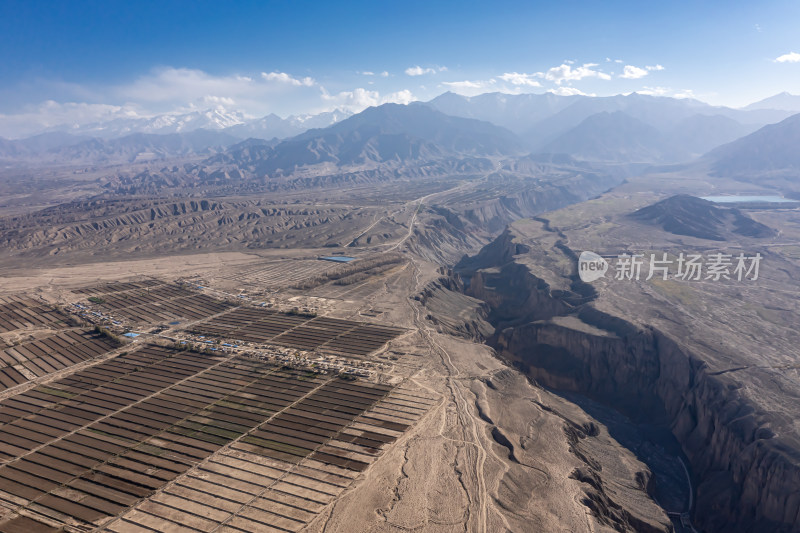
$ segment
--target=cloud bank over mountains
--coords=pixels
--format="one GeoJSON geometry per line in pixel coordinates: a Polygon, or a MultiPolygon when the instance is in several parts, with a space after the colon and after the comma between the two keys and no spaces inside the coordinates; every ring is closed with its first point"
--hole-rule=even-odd
{"type": "MultiPolygon", "coordinates": [[[[346,115],[359,112],[368,107],[389,103],[407,104],[411,102],[428,100],[448,90],[467,97],[492,92],[512,94],[549,93],[561,96],[589,96],[637,93],[648,95],[703,99],[704,94],[698,94],[690,88],[672,88],[658,81],[667,69],[660,63],[636,64],[606,57],[602,63],[565,60],[554,66],[536,71],[508,70],[478,78],[464,76],[463,70],[432,63],[422,62],[394,72],[378,68],[343,73],[335,79],[321,74],[292,72],[270,69],[242,74],[213,74],[199,69],[180,67],[157,67],[127,82],[106,85],[51,82],[48,91],[53,97],[0,113],[0,137],[19,138],[54,129],[82,132],[86,126],[112,122],[135,121],[157,131],[163,121],[169,129],[185,121],[207,121],[211,128],[225,128],[270,115],[301,117],[334,111],[346,115]]],[[[774,58],[773,63],[800,63],[800,53],[790,52],[774,58]]]]}
{"type": "Polygon", "coordinates": [[[349,90],[331,91],[311,76],[299,76],[280,71],[262,72],[256,75],[236,75],[216,76],[200,70],[184,68],[158,68],[126,84],[104,87],[60,87],[64,100],[51,99],[0,115],[0,137],[19,138],[67,124],[77,129],[84,125],[120,120],[147,119],[163,115],[184,115],[195,112],[213,110],[226,117],[220,127],[225,127],[278,111],[283,115],[314,114],[335,110],[342,110],[352,113],[383,103],[408,103],[416,99],[409,89],[385,92],[376,89],[359,87],[349,90]]]}

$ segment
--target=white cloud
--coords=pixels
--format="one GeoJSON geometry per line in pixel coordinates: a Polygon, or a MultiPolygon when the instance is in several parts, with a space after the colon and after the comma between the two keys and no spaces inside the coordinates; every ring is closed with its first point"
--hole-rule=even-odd
{"type": "Polygon", "coordinates": [[[296,78],[284,72],[276,72],[266,73],[262,72],[261,77],[267,81],[277,81],[281,83],[286,83],[295,86],[304,86],[308,87],[313,86],[317,83],[312,78],[308,77],[301,78],[296,78]]]}
{"type": "Polygon", "coordinates": [[[536,74],[528,74],[513,72],[505,73],[498,78],[502,80],[511,83],[512,85],[521,86],[540,87],[541,85],[539,82],[535,80],[536,74]]]}
{"type": "Polygon", "coordinates": [[[566,62],[559,66],[551,68],[545,74],[537,73],[536,76],[543,77],[549,81],[552,81],[559,85],[565,82],[577,81],[586,78],[596,78],[609,81],[612,77],[608,74],[593,68],[598,64],[591,63],[587,63],[581,66],[574,68],[566,62]]]}
{"type": "MultiPolygon", "coordinates": [[[[328,103],[334,108],[345,109],[357,113],[368,107],[375,106],[387,103],[396,103],[406,105],[416,99],[409,90],[402,90],[381,96],[378,91],[373,91],[362,88],[357,88],[351,91],[343,91],[336,94],[330,94],[322,87],[322,99],[328,103]]],[[[324,110],[330,110],[330,107],[324,110]]]]}
{"type": "MultiPolygon", "coordinates": [[[[0,136],[18,138],[35,134],[54,127],[70,129],[74,127],[121,118],[149,118],[159,114],[182,113],[204,109],[221,107],[229,111],[238,111],[246,116],[259,117],[273,112],[282,116],[312,112],[330,111],[339,101],[353,110],[360,110],[367,106],[388,102],[407,103],[415,98],[409,90],[399,90],[387,95],[364,89],[345,90],[332,96],[311,77],[299,77],[283,72],[266,72],[255,75],[214,75],[200,70],[181,68],[162,68],[151,71],[128,83],[108,86],[70,86],[67,91],[74,95],[65,102],[47,101],[41,104],[0,114],[0,136]]],[[[389,72],[380,74],[388,78],[389,72]]],[[[68,92],[61,88],[62,95],[68,92]]]]}
{"type": "Polygon", "coordinates": [[[652,87],[646,86],[641,89],[636,91],[636,93],[644,95],[655,96],[664,96],[669,95],[672,90],[669,88],[657,86],[658,87],[652,87]]]}
{"type": "Polygon", "coordinates": [[[557,88],[546,91],[555,95],[564,96],[573,96],[577,95],[586,96],[597,96],[594,94],[589,94],[585,93],[574,87],[561,86],[557,88]]]}
{"type": "Polygon", "coordinates": [[[236,103],[234,99],[228,97],[224,97],[208,95],[203,98],[203,103],[213,105],[232,106],[236,103]]]}
{"type": "Polygon", "coordinates": [[[659,71],[664,70],[663,66],[659,64],[654,65],[648,65],[643,68],[638,67],[631,65],[625,65],[623,71],[619,78],[632,79],[639,79],[647,76],[650,72],[655,71],[659,71]]]}
{"type": "Polygon", "coordinates": [[[697,97],[691,89],[684,89],[674,93],[671,97],[678,99],[697,99],[697,97]]]}
{"type": "Polygon", "coordinates": [[[648,75],[648,70],[630,65],[625,65],[624,67],[623,74],[620,75],[621,78],[630,79],[638,79],[644,77],[648,75]]]}
{"type": "MultiPolygon", "coordinates": [[[[438,66],[435,68],[424,68],[418,65],[416,66],[410,67],[405,70],[405,74],[409,76],[419,76],[429,74],[434,74],[438,72],[446,72],[448,69],[444,66],[438,66]]],[[[388,73],[383,73],[382,75],[388,76],[388,73]]]]}
{"type": "Polygon", "coordinates": [[[432,68],[423,68],[419,66],[413,66],[415,67],[410,67],[405,70],[405,73],[409,76],[419,76],[427,74],[435,74],[436,70],[432,68]]]}
{"type": "MultiPolygon", "coordinates": [[[[645,86],[642,88],[634,92],[638,94],[661,97],[659,96],[681,99],[698,99],[701,98],[690,89],[686,89],[676,90],[669,87],[655,86],[645,86]]],[[[714,93],[701,95],[705,98],[715,95],[714,93]]]]}
{"type": "Polygon", "coordinates": [[[418,99],[412,94],[410,90],[402,90],[395,92],[391,93],[383,97],[381,103],[396,103],[406,105],[418,99]]]}
{"type": "Polygon", "coordinates": [[[447,82],[442,82],[441,85],[458,94],[466,96],[474,96],[488,91],[497,90],[497,82],[494,78],[487,80],[467,80],[447,82]]]}
{"type": "MultiPolygon", "coordinates": [[[[377,72],[371,71],[360,71],[362,72],[358,72],[358,74],[366,76],[378,76],[386,78],[390,75],[388,71],[384,71],[376,73],[377,72]]],[[[443,66],[442,69],[446,70],[443,66]]]]}
{"type": "Polygon", "coordinates": [[[449,87],[458,88],[482,88],[486,87],[487,82],[482,81],[478,81],[462,80],[464,81],[446,82],[442,82],[442,84],[449,87]]]}
{"type": "Polygon", "coordinates": [[[784,63],[796,63],[800,62],[800,53],[794,52],[790,52],[777,57],[773,62],[784,63]]]}
{"type": "Polygon", "coordinates": [[[81,125],[125,118],[138,118],[142,116],[141,111],[133,106],[129,105],[125,106],[70,102],[61,103],[49,100],[35,106],[31,106],[16,114],[10,115],[0,114],[0,136],[10,138],[22,138],[56,126],[76,127],[81,125]]]}
{"type": "Polygon", "coordinates": [[[190,102],[200,101],[208,95],[217,95],[231,98],[246,93],[254,84],[251,78],[239,76],[213,76],[200,70],[180,68],[166,68],[154,70],[131,83],[111,88],[108,92],[128,101],[178,103],[186,104],[190,102]]]}
{"type": "Polygon", "coordinates": [[[95,96],[85,95],[87,101],[109,100],[113,103],[126,102],[135,102],[153,114],[175,111],[180,108],[194,108],[212,105],[235,106],[249,115],[262,116],[271,112],[286,114],[304,112],[320,103],[318,83],[311,77],[301,77],[280,71],[262,72],[255,76],[237,74],[218,76],[200,70],[180,68],[164,68],[154,70],[129,83],[95,91],[95,96]]]}
{"type": "Polygon", "coordinates": [[[238,75],[216,76],[200,70],[181,68],[163,68],[151,71],[130,83],[96,90],[94,95],[84,95],[85,100],[121,102],[136,102],[149,108],[153,113],[173,110],[178,107],[207,104],[232,105],[232,101],[249,112],[261,113],[276,99],[292,96],[297,97],[304,92],[317,95],[317,91],[311,88],[318,86],[311,77],[297,78],[287,73],[279,72],[262,73],[257,77],[238,75]]]}

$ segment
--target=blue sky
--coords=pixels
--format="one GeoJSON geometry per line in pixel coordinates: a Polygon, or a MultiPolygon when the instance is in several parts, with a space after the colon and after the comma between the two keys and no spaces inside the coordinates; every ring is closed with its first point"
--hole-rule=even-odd
{"type": "Polygon", "coordinates": [[[636,91],[672,96],[693,96],[708,103],[738,106],[784,91],[800,95],[800,1],[544,2],[407,1],[403,2],[314,2],[291,0],[254,2],[74,1],[0,0],[0,118],[86,120],[223,105],[257,117],[272,111],[280,115],[346,107],[354,110],[385,101],[426,100],[449,89],[469,95],[487,91],[582,93],[602,96],[636,91]]]}

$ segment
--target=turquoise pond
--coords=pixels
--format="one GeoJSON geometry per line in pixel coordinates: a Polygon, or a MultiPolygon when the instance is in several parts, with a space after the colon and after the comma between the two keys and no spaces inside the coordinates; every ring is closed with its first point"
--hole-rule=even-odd
{"type": "Polygon", "coordinates": [[[320,257],[317,259],[328,261],[338,262],[345,263],[355,260],[355,258],[354,257],[342,256],[322,256],[324,257],[320,257]]]}
{"type": "Polygon", "coordinates": [[[742,203],[746,202],[781,203],[795,203],[798,201],[776,196],[751,196],[747,195],[741,196],[728,195],[724,196],[711,196],[701,197],[702,199],[716,203],[742,203]]]}

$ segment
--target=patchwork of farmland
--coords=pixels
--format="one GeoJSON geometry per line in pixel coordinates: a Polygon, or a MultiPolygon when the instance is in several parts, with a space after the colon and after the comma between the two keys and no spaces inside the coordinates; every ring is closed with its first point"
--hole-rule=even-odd
{"type": "Polygon", "coordinates": [[[104,336],[85,330],[66,330],[50,336],[8,347],[0,346],[0,391],[64,369],[106,353],[115,348],[115,344],[104,336]]]}
{"type": "Polygon", "coordinates": [[[364,356],[380,348],[389,341],[403,333],[403,329],[394,327],[325,317],[314,317],[284,314],[269,310],[252,308],[239,308],[191,327],[190,331],[200,334],[218,336],[245,342],[267,343],[306,350],[318,349],[353,356],[364,356]]]}
{"type": "Polygon", "coordinates": [[[314,259],[298,259],[296,260],[281,260],[268,262],[254,267],[249,267],[233,272],[227,271],[219,275],[219,278],[246,283],[253,283],[266,288],[282,288],[289,287],[299,282],[316,276],[332,268],[332,263],[314,259]]]}
{"type": "Polygon", "coordinates": [[[179,320],[196,320],[217,314],[231,307],[231,305],[203,294],[197,293],[177,285],[158,282],[153,279],[142,282],[107,284],[72,292],[84,295],[98,309],[115,318],[138,323],[162,323],[179,320]]]}
{"type": "Polygon", "coordinates": [[[382,447],[394,441],[431,405],[431,399],[400,388],[307,373],[237,356],[213,356],[146,344],[136,351],[109,359],[0,402],[0,533],[57,531],[66,525],[77,531],[101,527],[108,531],[296,531],[309,521],[378,456],[382,447]]]}
{"type": "Polygon", "coordinates": [[[361,301],[369,297],[382,288],[387,274],[381,274],[379,275],[371,276],[364,280],[349,284],[327,283],[321,286],[308,290],[307,294],[320,298],[353,301],[361,301]]]}
{"type": "Polygon", "coordinates": [[[275,416],[268,422],[165,487],[162,491],[137,506],[102,530],[120,533],[144,531],[148,528],[171,532],[194,533],[198,531],[241,532],[293,532],[301,529],[353,483],[359,472],[375,459],[382,448],[395,440],[431,406],[432,400],[407,390],[395,389],[387,393],[364,383],[353,384],[339,397],[327,396],[343,382],[335,380],[325,384],[306,398],[275,416]],[[370,409],[355,417],[346,403],[359,394],[365,394],[362,406],[373,405],[370,409]]]}
{"type": "Polygon", "coordinates": [[[89,296],[118,293],[131,290],[140,289],[145,289],[157,286],[163,285],[163,282],[153,279],[144,279],[146,280],[131,282],[123,282],[109,283],[76,289],[73,289],[72,292],[89,296]]]}
{"type": "Polygon", "coordinates": [[[60,312],[50,307],[23,296],[6,296],[0,298],[0,333],[30,328],[56,328],[65,327],[67,317],[60,312]]]}

